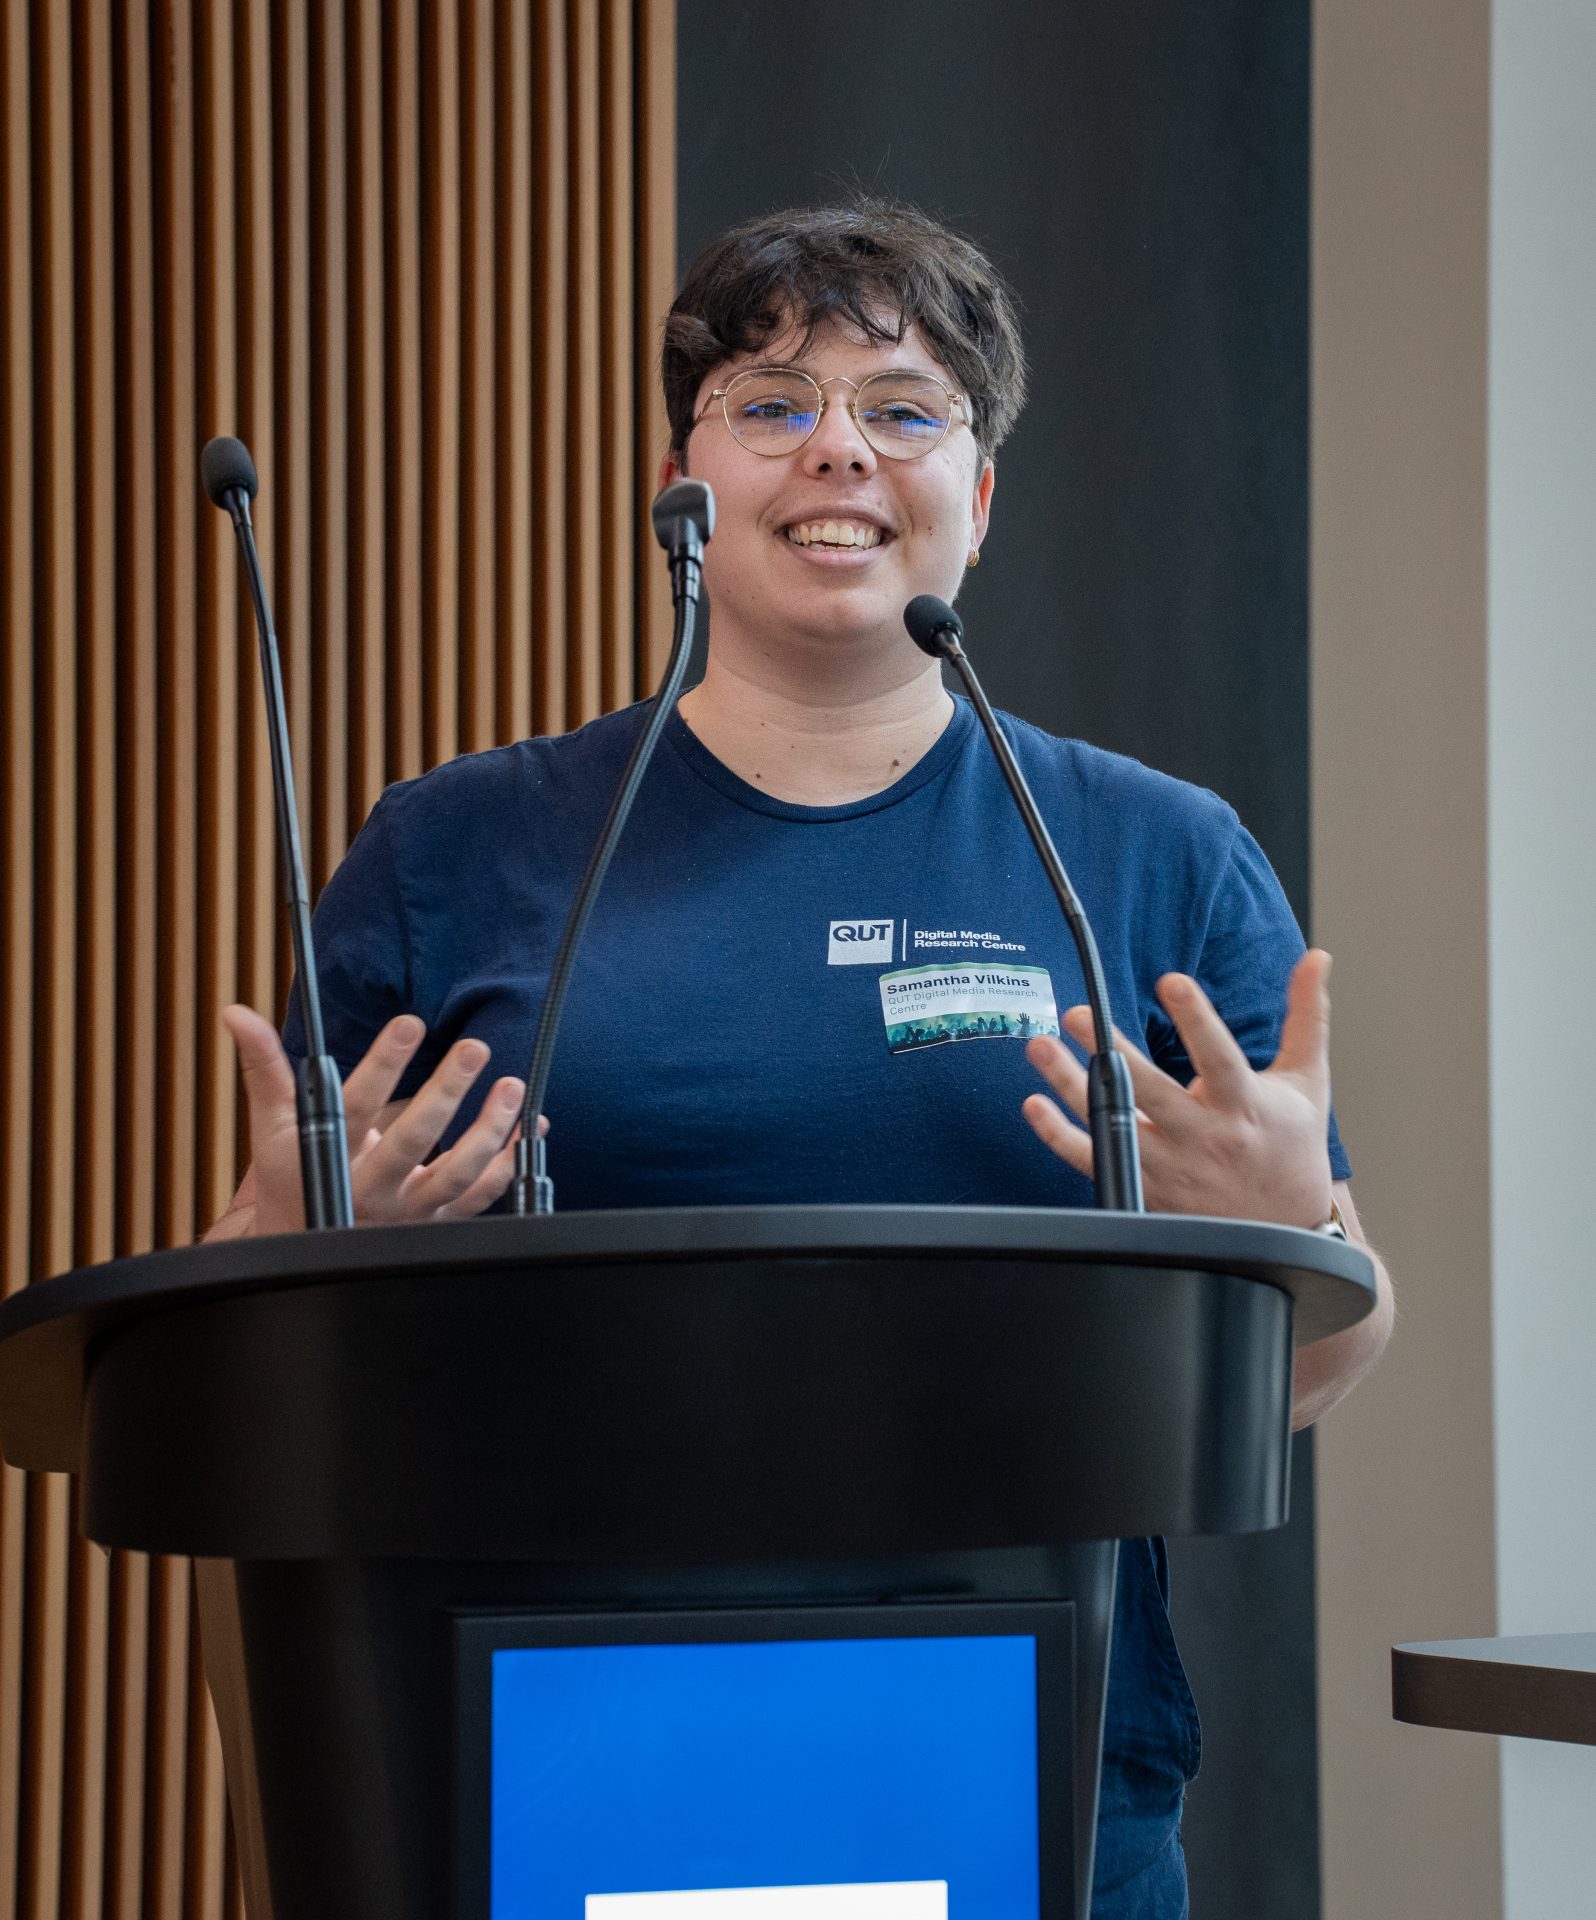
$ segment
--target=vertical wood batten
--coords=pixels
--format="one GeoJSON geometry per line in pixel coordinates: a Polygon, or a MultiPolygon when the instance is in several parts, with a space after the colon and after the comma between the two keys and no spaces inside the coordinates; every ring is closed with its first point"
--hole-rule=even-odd
{"type": "MultiPolygon", "coordinates": [[[[71,20],[69,0],[34,9],[32,57],[36,179],[34,202],[35,488],[35,727],[41,751],[36,758],[34,921],[34,1226],[31,1262],[35,1278],[72,1264],[75,1175],[73,1148],[76,1067],[77,805],[76,783],[77,613],[74,489],[76,366],[71,20]]],[[[29,1572],[24,1664],[30,1682],[24,1723],[25,1825],[21,1871],[24,1910],[32,1920],[58,1920],[62,1890],[62,1856],[70,1825],[65,1776],[70,1634],[70,1495],[63,1475],[35,1476],[29,1495],[29,1572]]]]}
{"type": "MultiPolygon", "coordinates": [[[[197,991],[196,914],[197,902],[195,680],[196,491],[194,150],[192,21],[186,0],[166,0],[156,9],[151,76],[155,262],[158,726],[159,1026],[157,1237],[162,1245],[185,1243],[195,1232],[195,1126],[197,991]]],[[[156,1561],[152,1581],[152,1635],[144,1845],[145,1907],[154,1914],[180,1910],[184,1878],[183,1721],[186,1705],[187,1610],[171,1608],[167,1596],[174,1586],[186,1595],[187,1571],[156,1561]]]]}
{"type": "MultiPolygon", "coordinates": [[[[260,476],[274,473],[276,448],[273,309],[277,292],[273,263],[271,0],[241,0],[235,34],[238,181],[236,190],[238,287],[236,306],[239,431],[252,451],[260,476]]],[[[277,955],[281,914],[268,740],[253,621],[238,586],[237,593],[239,802],[238,835],[240,914],[238,958],[240,999],[269,1017],[278,1008],[277,955]]]]}
{"type": "MultiPolygon", "coordinates": [[[[0,661],[4,764],[0,774],[6,880],[0,975],[6,1031],[20,1037],[31,1028],[33,1003],[33,719],[34,687],[31,452],[33,440],[32,271],[30,52],[26,9],[0,9],[0,224],[4,279],[0,286],[0,341],[8,403],[0,413],[0,598],[9,642],[0,661]]],[[[22,1792],[24,1661],[28,1486],[25,1476],[8,1466],[0,1470],[0,1920],[17,1920],[23,1815],[22,1792]]],[[[32,1208],[31,1049],[19,1043],[4,1048],[0,1138],[6,1198],[0,1298],[20,1288],[29,1277],[32,1208]]]]}
{"type": "Polygon", "coordinates": [[[534,728],[540,733],[558,733],[572,723],[568,666],[569,598],[566,573],[566,531],[570,393],[567,372],[569,284],[568,108],[567,41],[564,0],[544,0],[538,9],[536,204],[537,263],[534,287],[536,455],[533,480],[536,521],[536,592],[531,646],[536,664],[534,728]]]}
{"type": "MultiPolygon", "coordinates": [[[[0,585],[8,640],[2,661],[6,758],[0,776],[5,838],[5,945],[1,960],[7,1033],[26,1036],[33,1025],[34,698],[33,446],[34,442],[31,90],[28,13],[14,6],[0,13],[0,83],[4,89],[4,121],[0,128],[0,218],[4,223],[4,280],[0,287],[0,310],[8,404],[0,416],[0,585]]],[[[26,1044],[4,1048],[3,1150],[7,1197],[0,1297],[25,1285],[30,1276],[32,1159],[32,1059],[26,1044]]]]}
{"type": "Polygon", "coordinates": [[[220,1742],[210,1698],[205,1683],[196,1629],[188,1638],[189,1670],[187,1688],[189,1720],[186,1732],[187,1772],[185,1791],[187,1817],[184,1920],[222,1920],[225,1860],[226,1803],[220,1742]]]}
{"type": "Polygon", "coordinates": [[[77,970],[79,1054],[74,1150],[79,1172],[75,1208],[78,1258],[85,1261],[105,1260],[114,1250],[116,1137],[113,1087],[122,1066],[116,1020],[117,635],[116,468],[110,455],[117,433],[113,236],[115,185],[110,20],[102,5],[76,0],[74,26],[78,55],[74,112],[77,124],[76,303],[79,317],[76,380],[79,401],[75,458],[77,508],[91,532],[78,559],[80,705],[77,747],[81,776],[79,946],[92,963],[77,970]]]}
{"type": "Polygon", "coordinates": [[[461,134],[462,224],[461,407],[462,441],[459,535],[460,747],[475,752],[495,744],[496,625],[494,608],[496,507],[494,474],[498,434],[498,364],[494,349],[495,266],[502,204],[495,194],[494,64],[497,56],[492,0],[469,0],[461,9],[461,134]]]}
{"type": "MultiPolygon", "coordinates": [[[[0,1299],[28,1281],[32,1214],[24,1199],[33,1185],[33,1128],[31,1122],[33,999],[33,644],[33,528],[31,466],[33,443],[33,251],[27,14],[21,7],[0,11],[0,236],[7,273],[0,285],[0,341],[8,405],[0,408],[0,592],[10,643],[0,658],[0,752],[0,828],[4,829],[4,949],[0,957],[8,1040],[0,1070],[0,1163],[8,1202],[0,1260],[0,1299]]],[[[0,1920],[17,1920],[23,1824],[23,1703],[25,1696],[23,1641],[27,1616],[27,1478],[10,1467],[0,1467],[0,1920]]]]}
{"type": "Polygon", "coordinates": [[[157,1096],[158,953],[156,935],[159,877],[157,559],[155,272],[150,52],[147,21],[138,0],[123,0],[116,22],[118,110],[117,231],[120,236],[115,293],[119,321],[115,471],[119,499],[127,505],[115,518],[117,572],[123,588],[118,617],[117,700],[119,1030],[138,1039],[121,1062],[116,1087],[121,1162],[117,1172],[117,1250],[143,1251],[155,1243],[157,1096]]]}
{"type": "Polygon", "coordinates": [[[350,707],[351,826],[363,820],[381,792],[386,776],[385,712],[387,707],[385,566],[386,421],[383,208],[382,0],[353,0],[347,72],[351,179],[350,240],[351,456],[350,579],[351,662],[350,707]]]}
{"type": "MultiPolygon", "coordinates": [[[[274,167],[274,222],[272,252],[279,273],[271,310],[274,354],[275,463],[262,485],[273,537],[268,557],[294,765],[299,824],[307,866],[314,857],[315,837],[307,828],[321,800],[312,753],[313,667],[313,490],[311,397],[310,98],[308,0],[274,0],[269,10],[273,31],[272,151],[274,167]]],[[[279,987],[285,987],[292,966],[286,916],[278,910],[276,953],[279,987]]],[[[313,892],[320,876],[308,875],[313,892]]]]}
{"type": "Polygon", "coordinates": [[[629,215],[633,181],[632,44],[632,0],[605,0],[600,24],[601,252],[598,275],[601,375],[599,443],[602,450],[599,632],[602,652],[602,704],[607,711],[629,704],[636,693],[633,649],[616,644],[632,625],[637,559],[632,520],[636,490],[633,461],[634,359],[632,236],[629,215]]]}
{"type": "Polygon", "coordinates": [[[673,620],[667,571],[656,563],[648,547],[648,505],[657,484],[657,469],[670,437],[659,379],[659,353],[662,325],[676,286],[675,170],[676,166],[676,0],[638,0],[634,32],[636,137],[633,230],[637,262],[634,331],[636,366],[633,412],[637,475],[636,538],[643,543],[634,624],[634,644],[644,687],[657,685],[668,656],[673,620]]]}
{"type": "Polygon", "coordinates": [[[149,1602],[148,1695],[144,1911],[152,1915],[181,1914],[185,1884],[188,1676],[190,1570],[187,1561],[163,1557],[152,1559],[149,1602]]]}
{"type": "MultiPolygon", "coordinates": [[[[196,472],[192,494],[203,529],[196,608],[199,640],[200,817],[198,834],[201,945],[197,1068],[201,1137],[198,1144],[196,1225],[202,1227],[224,1210],[234,1184],[236,1080],[232,1046],[219,1025],[220,1009],[237,997],[239,905],[236,818],[239,790],[239,607],[236,542],[229,520],[205,498],[196,472]]],[[[231,9],[206,7],[199,12],[196,48],[196,185],[199,294],[196,443],[235,428],[238,412],[236,288],[238,279],[235,108],[237,65],[231,9]]],[[[202,1730],[213,1717],[203,1682],[194,1676],[199,1652],[191,1636],[185,1691],[190,1723],[186,1733],[185,1912],[196,1920],[220,1920],[222,1784],[219,1755],[202,1730]]]]}
{"type": "Polygon", "coordinates": [[[311,419],[314,437],[313,681],[315,692],[312,735],[316,806],[311,810],[313,891],[330,875],[349,844],[348,791],[348,330],[345,132],[344,8],[328,4],[317,12],[311,66],[313,86],[311,119],[312,251],[314,276],[311,419]]]}
{"type": "Polygon", "coordinates": [[[532,491],[534,447],[533,360],[536,349],[533,330],[532,147],[530,124],[537,110],[532,87],[532,38],[528,9],[514,0],[500,0],[498,21],[496,163],[500,185],[499,270],[494,358],[501,369],[496,480],[498,555],[496,582],[497,720],[500,740],[515,740],[533,731],[532,666],[534,639],[533,561],[535,536],[532,491]]]}
{"type": "MultiPolygon", "coordinates": [[[[4,251],[4,282],[0,282],[0,343],[8,405],[0,408],[0,600],[11,642],[0,657],[0,833],[4,833],[4,874],[0,874],[0,910],[4,910],[4,950],[0,950],[0,990],[8,1040],[0,1067],[0,1172],[6,1182],[6,1220],[0,1230],[0,1299],[27,1282],[31,1212],[24,1200],[34,1183],[31,1107],[33,1003],[33,646],[33,530],[31,470],[33,439],[33,250],[27,11],[8,7],[0,15],[0,244],[4,251]]],[[[27,1479],[11,1467],[0,1467],[0,1920],[16,1920],[21,1829],[21,1726],[27,1546],[27,1479]]]]}
{"type": "Polygon", "coordinates": [[[603,367],[599,296],[602,139],[599,76],[600,12],[591,0],[568,0],[569,82],[572,102],[568,162],[572,184],[570,295],[571,299],[567,399],[572,437],[566,504],[568,535],[564,562],[570,579],[567,641],[571,679],[568,720],[578,726],[595,717],[602,707],[602,563],[603,519],[601,414],[603,367]]]}
{"type": "MultiPolygon", "coordinates": [[[[74,18],[75,203],[78,421],[74,461],[78,509],[94,532],[79,558],[77,763],[82,770],[78,865],[78,945],[89,964],[78,966],[74,1257],[80,1264],[107,1259],[114,1250],[115,1188],[114,1082],[120,1066],[116,1011],[116,629],[115,468],[106,455],[116,438],[114,309],[107,295],[114,284],[114,157],[110,21],[103,7],[76,0],[74,18]]],[[[80,1538],[74,1503],[71,1521],[69,1702],[65,1763],[69,1815],[63,1845],[62,1913],[66,1920],[97,1920],[104,1907],[108,1716],[110,1692],[110,1579],[107,1558],[80,1538]]]]}
{"type": "Polygon", "coordinates": [[[423,752],[429,768],[459,752],[460,479],[461,445],[460,71],[458,6],[425,8],[422,47],[424,149],[428,162],[423,187],[425,318],[423,340],[424,711],[423,752]]]}
{"type": "Polygon", "coordinates": [[[44,750],[37,761],[35,1010],[32,1024],[37,1052],[33,1121],[36,1148],[43,1148],[36,1166],[34,1275],[55,1272],[73,1260],[75,1176],[77,789],[78,617],[76,515],[76,356],[71,37],[70,0],[53,0],[35,14],[35,89],[40,177],[36,193],[36,369],[41,403],[35,416],[37,736],[44,750]]]}
{"type": "Polygon", "coordinates": [[[143,1862],[143,1824],[146,1730],[149,1560],[142,1554],[116,1553],[110,1562],[110,1643],[115,1684],[111,1688],[107,1734],[108,1766],[105,1890],[104,1910],[108,1920],[138,1920],[142,1910],[143,1862]]]}
{"type": "Polygon", "coordinates": [[[31,1475],[27,1493],[27,1558],[23,1648],[22,1813],[18,1869],[18,1911],[30,1920],[59,1920],[63,1808],[62,1804],[68,1589],[68,1486],[62,1474],[31,1475]]]}
{"type": "Polygon", "coordinates": [[[389,428],[394,456],[388,461],[387,590],[389,629],[388,779],[411,779],[423,770],[423,675],[421,287],[422,283],[419,31],[415,0],[391,0],[382,10],[387,32],[384,72],[385,175],[388,185],[388,223],[385,265],[389,356],[389,428]]]}
{"type": "Polygon", "coordinates": [[[21,1822],[21,1721],[23,1705],[27,1476],[8,1466],[0,1466],[0,1837],[0,1920],[17,1920],[17,1876],[21,1822]]]}
{"type": "MultiPolygon", "coordinates": [[[[234,1183],[235,1069],[232,1046],[219,1025],[219,1010],[237,996],[238,865],[235,820],[238,790],[239,602],[236,540],[229,519],[204,497],[195,464],[194,496],[201,529],[197,594],[200,804],[198,821],[200,953],[197,1046],[200,1124],[197,1146],[197,1219],[206,1224],[224,1211],[234,1183]]],[[[203,8],[198,17],[197,70],[198,356],[198,443],[234,429],[238,410],[235,352],[236,200],[234,181],[234,47],[228,10],[203,8]]]]}
{"type": "Polygon", "coordinates": [[[195,1108],[197,999],[195,810],[196,802],[194,608],[197,513],[193,462],[197,436],[192,375],[194,360],[194,279],[192,35],[186,0],[166,0],[157,12],[157,57],[152,73],[156,267],[156,497],[157,515],[158,775],[159,969],[158,1086],[157,1234],[161,1245],[183,1244],[194,1235],[195,1108]]]}
{"type": "Polygon", "coordinates": [[[97,1920],[104,1910],[106,1787],[108,1758],[106,1732],[109,1697],[109,1563],[104,1553],[79,1537],[76,1498],[70,1512],[69,1614],[74,1632],[69,1651],[69,1690],[66,1762],[68,1817],[63,1835],[61,1913],[63,1920],[97,1920]]]}
{"type": "MultiPolygon", "coordinates": [[[[117,702],[118,1028],[131,1039],[118,1063],[117,1251],[142,1251],[155,1242],[156,1048],[149,1042],[157,1026],[157,690],[154,275],[149,21],[140,0],[121,0],[114,19],[117,256],[114,296],[118,322],[115,467],[118,497],[128,508],[116,516],[115,548],[121,592],[118,619],[117,702]]],[[[116,1555],[111,1566],[110,1627],[112,1678],[109,1708],[105,1908],[109,1920],[139,1920],[143,1912],[148,1561],[141,1555],[116,1555]]]]}

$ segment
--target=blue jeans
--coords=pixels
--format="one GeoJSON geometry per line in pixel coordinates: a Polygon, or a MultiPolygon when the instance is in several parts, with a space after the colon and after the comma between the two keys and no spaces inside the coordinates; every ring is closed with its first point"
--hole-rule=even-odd
{"type": "Polygon", "coordinates": [[[1109,1679],[1091,1920],[1186,1920],[1188,1905],[1185,1860],[1179,1840],[1185,1786],[1196,1774],[1200,1760],[1200,1729],[1194,1702],[1176,1648],[1167,1611],[1168,1573],[1163,1541],[1123,1541],[1120,1552],[1113,1649],[1109,1679]]]}

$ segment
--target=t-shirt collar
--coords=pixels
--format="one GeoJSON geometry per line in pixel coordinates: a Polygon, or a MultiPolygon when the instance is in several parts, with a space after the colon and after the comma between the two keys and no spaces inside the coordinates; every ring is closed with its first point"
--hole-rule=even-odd
{"type": "Polygon", "coordinates": [[[969,701],[955,695],[952,716],[929,749],[891,787],[840,806],[809,806],[781,800],[742,779],[707,749],[675,709],[666,723],[665,737],[691,771],[732,801],[752,811],[796,822],[822,823],[852,819],[892,807],[944,772],[964,748],[976,720],[969,701]]]}

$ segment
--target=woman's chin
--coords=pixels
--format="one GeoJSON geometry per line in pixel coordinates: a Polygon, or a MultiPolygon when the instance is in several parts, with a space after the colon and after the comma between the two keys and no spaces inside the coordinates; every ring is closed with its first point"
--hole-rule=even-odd
{"type": "Polygon", "coordinates": [[[861,583],[853,592],[832,591],[817,595],[792,597],[780,610],[776,631],[784,630],[792,639],[846,646],[861,646],[884,640],[908,640],[901,615],[908,599],[891,590],[884,592],[861,583]]]}

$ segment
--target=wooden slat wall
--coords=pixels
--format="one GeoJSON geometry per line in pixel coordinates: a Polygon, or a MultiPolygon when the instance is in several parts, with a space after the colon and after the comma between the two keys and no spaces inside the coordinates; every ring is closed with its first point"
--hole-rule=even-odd
{"type": "MultiPolygon", "coordinates": [[[[0,1018],[0,1250],[4,1293],[70,1266],[193,1239],[226,1201],[243,1147],[233,1061],[216,1015],[234,997],[280,1013],[287,976],[254,639],[228,523],[200,497],[196,455],[213,431],[240,432],[262,473],[256,520],[282,636],[312,886],[320,888],[383,786],[463,750],[574,725],[647,690],[669,641],[668,592],[645,516],[666,434],[652,369],[674,269],[674,0],[6,0],[0,11],[0,623],[0,1018]]],[[[103,1554],[78,1539],[69,1484],[0,1468],[0,1918],[238,1916],[242,1909],[185,1562],[103,1554]]]]}

